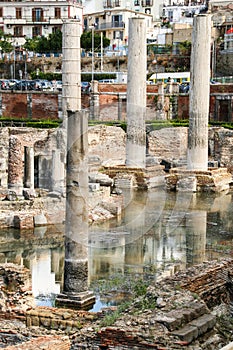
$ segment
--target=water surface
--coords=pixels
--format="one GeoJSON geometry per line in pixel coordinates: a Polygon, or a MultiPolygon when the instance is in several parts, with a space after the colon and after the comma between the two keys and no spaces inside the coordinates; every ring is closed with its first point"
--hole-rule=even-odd
{"type": "MultiPolygon", "coordinates": [[[[151,190],[147,192],[130,190],[124,192],[125,209],[121,217],[104,223],[94,225],[89,228],[89,276],[90,288],[96,288],[101,281],[106,281],[110,284],[116,276],[128,279],[138,278],[158,280],[177,271],[202,262],[232,255],[233,223],[233,204],[231,192],[214,194],[210,193],[174,193],[161,190],[151,190]]],[[[0,262],[11,262],[23,265],[31,270],[33,294],[38,301],[38,305],[51,305],[51,296],[58,294],[62,289],[64,258],[64,229],[62,225],[50,227],[44,227],[31,231],[20,231],[13,229],[5,229],[0,231],[0,262]]],[[[103,304],[111,305],[118,302],[112,298],[107,298],[103,301],[97,296],[95,310],[101,308],[103,304]]]]}

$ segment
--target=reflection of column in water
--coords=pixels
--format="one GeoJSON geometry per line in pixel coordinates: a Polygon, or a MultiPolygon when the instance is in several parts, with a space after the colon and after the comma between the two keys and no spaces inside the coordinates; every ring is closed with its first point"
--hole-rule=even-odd
{"type": "Polygon", "coordinates": [[[55,274],[51,272],[51,251],[49,250],[45,250],[47,251],[36,252],[34,259],[31,260],[31,264],[32,286],[32,291],[35,298],[39,295],[46,295],[51,293],[55,293],[56,294],[60,292],[60,285],[56,283],[55,278],[55,274]]]}
{"type": "Polygon", "coordinates": [[[206,239],[207,211],[198,211],[196,210],[186,214],[186,227],[187,231],[186,236],[186,241],[187,261],[187,265],[190,265],[202,263],[205,259],[206,239]]]}
{"type": "Polygon", "coordinates": [[[89,269],[89,275],[90,281],[101,278],[105,278],[110,275],[116,274],[117,273],[124,274],[125,247],[125,241],[124,236],[120,236],[122,237],[110,238],[106,237],[97,243],[98,237],[89,247],[89,262],[90,260],[89,269]],[[108,243],[111,243],[111,239],[117,239],[118,245],[110,247],[108,243]],[[96,246],[93,245],[96,244],[96,246]]]}
{"type": "Polygon", "coordinates": [[[145,213],[147,198],[147,194],[144,190],[143,192],[139,191],[134,191],[131,200],[129,204],[125,210],[125,220],[126,224],[125,227],[125,231],[129,233],[126,237],[125,258],[125,264],[130,265],[135,265],[135,261],[137,261],[137,264],[141,266],[140,269],[143,267],[144,254],[143,247],[143,237],[145,226],[145,213]],[[130,245],[126,243],[131,243],[130,245]]]}
{"type": "Polygon", "coordinates": [[[64,262],[64,250],[62,246],[61,248],[53,249],[51,252],[51,270],[54,274],[55,272],[55,281],[62,283],[63,274],[64,262]]]}

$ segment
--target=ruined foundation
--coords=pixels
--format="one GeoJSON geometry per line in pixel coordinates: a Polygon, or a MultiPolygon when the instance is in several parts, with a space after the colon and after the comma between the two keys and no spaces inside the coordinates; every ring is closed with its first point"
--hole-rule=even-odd
{"type": "Polygon", "coordinates": [[[170,170],[170,174],[165,177],[166,185],[167,189],[171,191],[182,191],[195,192],[204,191],[220,192],[226,190],[228,190],[232,181],[232,176],[227,170],[227,168],[209,168],[206,170],[192,170],[181,168],[174,168],[170,170]]]}
{"type": "Polygon", "coordinates": [[[114,180],[115,187],[126,188],[131,188],[135,187],[141,189],[148,189],[156,187],[163,186],[165,182],[164,180],[165,178],[164,166],[158,164],[154,164],[145,168],[130,167],[122,165],[116,166],[109,166],[104,167],[104,173],[114,180]]]}

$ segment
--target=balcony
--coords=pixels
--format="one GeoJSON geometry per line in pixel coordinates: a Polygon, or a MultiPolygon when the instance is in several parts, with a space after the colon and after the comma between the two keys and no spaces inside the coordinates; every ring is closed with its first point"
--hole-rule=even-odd
{"type": "Polygon", "coordinates": [[[42,25],[59,25],[63,23],[62,20],[62,19],[53,18],[49,17],[33,18],[29,16],[28,17],[24,17],[17,19],[15,17],[7,16],[8,17],[3,17],[4,23],[4,24],[8,26],[21,25],[33,25],[37,24],[42,25]]]}
{"type": "Polygon", "coordinates": [[[100,23],[96,28],[95,26],[95,30],[100,30],[113,29],[117,28],[119,29],[123,29],[125,27],[125,23],[122,21],[116,21],[112,22],[100,23]]]}
{"type": "Polygon", "coordinates": [[[108,8],[121,7],[121,0],[104,0],[103,5],[104,8],[108,8]]]}
{"type": "Polygon", "coordinates": [[[149,7],[153,6],[153,0],[142,0],[141,4],[143,8],[144,7],[148,7],[149,5],[149,7]]]}

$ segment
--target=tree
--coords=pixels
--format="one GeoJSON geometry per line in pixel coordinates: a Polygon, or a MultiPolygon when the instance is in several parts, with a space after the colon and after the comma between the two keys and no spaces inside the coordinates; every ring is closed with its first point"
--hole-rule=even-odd
{"type": "MultiPolygon", "coordinates": [[[[81,48],[85,49],[86,50],[91,50],[92,48],[92,31],[85,31],[81,36],[81,48]]],[[[101,37],[98,33],[94,32],[94,49],[100,49],[101,47],[101,37]]],[[[108,47],[110,44],[110,39],[106,38],[108,37],[103,36],[103,48],[108,47]]]]}
{"type": "Polygon", "coordinates": [[[37,37],[31,38],[26,38],[26,41],[24,45],[23,46],[26,50],[34,52],[38,52],[37,50],[39,39],[40,41],[40,37],[38,35],[37,37]]]}
{"type": "Polygon", "coordinates": [[[1,37],[0,41],[1,51],[4,52],[11,52],[13,49],[12,40],[12,36],[9,34],[4,34],[4,33],[1,29],[0,31],[0,39],[1,37]]]}
{"type": "Polygon", "coordinates": [[[36,52],[39,53],[53,53],[62,52],[62,32],[59,30],[54,33],[50,33],[48,37],[42,36],[38,36],[34,38],[30,39],[31,38],[26,38],[26,41],[24,45],[24,48],[30,51],[36,52]]]}

